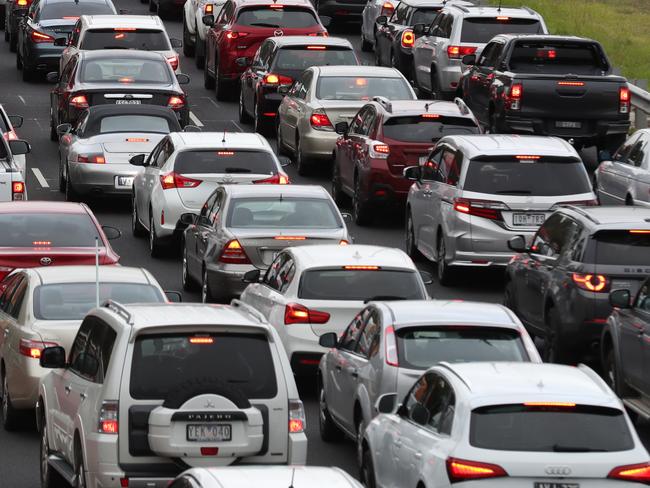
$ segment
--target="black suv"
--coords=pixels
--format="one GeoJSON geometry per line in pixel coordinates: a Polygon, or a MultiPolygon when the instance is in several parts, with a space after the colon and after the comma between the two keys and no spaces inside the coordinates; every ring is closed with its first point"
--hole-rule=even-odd
{"type": "Polygon", "coordinates": [[[612,310],[608,299],[610,291],[624,289],[635,295],[645,278],[650,272],[650,208],[634,207],[583,207],[569,206],[559,208],[542,224],[535,236],[531,246],[527,247],[523,236],[515,236],[509,242],[509,247],[518,253],[507,266],[504,303],[516,313],[531,333],[545,339],[544,360],[552,362],[574,362],[589,353],[596,353],[603,329],[612,310]]]}

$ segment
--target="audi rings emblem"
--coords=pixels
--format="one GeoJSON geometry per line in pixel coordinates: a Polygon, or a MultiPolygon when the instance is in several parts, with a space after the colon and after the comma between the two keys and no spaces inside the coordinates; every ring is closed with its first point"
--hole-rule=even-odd
{"type": "Polygon", "coordinates": [[[545,473],[549,475],[558,476],[567,476],[571,474],[571,468],[567,466],[547,466],[545,469],[545,473]]]}
{"type": "Polygon", "coordinates": [[[40,259],[40,264],[44,266],[47,266],[51,264],[52,263],[52,259],[48,257],[44,257],[40,259]]]}
{"type": "Polygon", "coordinates": [[[284,35],[282,34],[284,34],[282,30],[279,29],[274,31],[274,36],[279,37],[284,35]]]}

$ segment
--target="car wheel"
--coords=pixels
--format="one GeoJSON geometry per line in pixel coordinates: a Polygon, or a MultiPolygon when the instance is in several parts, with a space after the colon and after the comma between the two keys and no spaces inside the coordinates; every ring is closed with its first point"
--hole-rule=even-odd
{"type": "Polygon", "coordinates": [[[544,343],[543,358],[544,362],[554,363],[567,364],[571,358],[570,354],[563,339],[560,329],[561,329],[560,319],[557,310],[553,307],[547,312],[547,331],[544,343]]]}
{"type": "Polygon", "coordinates": [[[65,175],[63,170],[64,166],[61,160],[61,155],[59,158],[59,182],[58,184],[60,193],[61,192],[65,192],[66,190],[66,180],[65,175]]]}
{"type": "Polygon", "coordinates": [[[229,83],[225,81],[220,79],[219,72],[218,59],[215,62],[215,83],[214,87],[215,93],[215,98],[219,101],[225,101],[229,99],[232,93],[229,94],[227,90],[229,87],[229,83]]]}
{"type": "Polygon", "coordinates": [[[289,149],[287,148],[281,135],[279,115],[276,121],[275,126],[277,127],[276,134],[276,150],[278,155],[287,156],[291,156],[289,149]]]}
{"type": "Polygon", "coordinates": [[[209,285],[207,273],[207,268],[204,267],[202,272],[201,291],[201,299],[202,303],[212,303],[213,299],[211,291],[209,285]]]}
{"type": "Polygon", "coordinates": [[[39,453],[40,467],[40,474],[41,488],[62,488],[67,486],[56,470],[52,469],[49,463],[49,456],[50,454],[46,423],[44,414],[41,417],[41,436],[39,453]]]}
{"type": "Polygon", "coordinates": [[[343,437],[343,433],[336,425],[333,421],[329,412],[326,401],[325,396],[324,388],[321,386],[319,394],[319,430],[321,439],[325,442],[331,443],[340,441],[343,437]]]}
{"type": "Polygon", "coordinates": [[[446,256],[446,245],[444,236],[441,235],[438,239],[436,256],[437,262],[437,275],[439,283],[443,286],[447,286],[451,284],[452,280],[452,271],[447,263],[446,256]]]}
{"type": "Polygon", "coordinates": [[[8,384],[6,374],[2,373],[2,389],[0,393],[1,397],[1,411],[3,428],[7,431],[14,431],[18,426],[18,413],[13,407],[8,389],[8,384]]]}
{"type": "Polygon", "coordinates": [[[156,234],[153,215],[152,211],[150,211],[149,228],[149,233],[148,231],[149,239],[149,245],[150,255],[155,258],[162,256],[162,246],[160,240],[156,234]]]}
{"type": "Polygon", "coordinates": [[[363,435],[365,431],[366,427],[362,417],[356,424],[356,437],[355,442],[356,440],[357,460],[357,465],[360,469],[363,465],[363,456],[364,452],[363,441],[363,435]]]}
{"type": "Polygon", "coordinates": [[[9,46],[10,52],[16,52],[17,48],[17,37],[16,33],[10,33],[9,36],[10,36],[9,41],[9,46]]]}
{"type": "Polygon", "coordinates": [[[407,254],[412,260],[417,261],[421,260],[422,256],[420,252],[417,247],[414,231],[414,227],[411,213],[409,211],[406,218],[406,231],[405,250],[407,254]]]}
{"type": "Polygon", "coordinates": [[[346,194],[343,192],[339,166],[334,157],[332,176],[332,187],[331,189],[332,197],[337,205],[340,207],[347,205],[349,202],[346,194]]]}
{"type": "Polygon", "coordinates": [[[628,206],[633,206],[635,205],[634,200],[631,195],[627,195],[625,202],[625,205],[628,206]]]}
{"type": "Polygon", "coordinates": [[[186,247],[185,242],[183,242],[182,263],[182,285],[184,289],[188,291],[192,291],[196,289],[196,284],[189,272],[188,266],[187,251],[186,247]]]}
{"type": "Polygon", "coordinates": [[[255,102],[254,111],[254,115],[253,119],[254,125],[254,131],[264,136],[268,135],[271,131],[269,125],[270,125],[263,114],[259,110],[259,104],[255,102]]]}
{"type": "Polygon", "coordinates": [[[352,213],[354,221],[357,225],[362,226],[368,225],[370,221],[371,215],[370,209],[368,203],[362,201],[361,179],[357,176],[355,179],[354,191],[352,201],[352,213]]]}
{"type": "Polygon", "coordinates": [[[371,52],[373,48],[373,46],[371,42],[367,40],[366,40],[365,36],[362,30],[361,35],[361,50],[364,52],[371,52]]]}
{"type": "Polygon", "coordinates": [[[140,221],[139,216],[137,209],[135,197],[133,195],[132,202],[131,222],[132,234],[135,237],[143,237],[147,234],[146,230],[140,221]]]}
{"type": "Polygon", "coordinates": [[[363,453],[363,460],[360,475],[361,481],[366,488],[376,488],[375,474],[371,454],[369,449],[365,449],[363,453]]]}
{"type": "Polygon", "coordinates": [[[205,41],[201,40],[197,32],[197,35],[195,45],[195,64],[198,69],[203,69],[205,61],[205,41]]]}
{"type": "Polygon", "coordinates": [[[380,51],[379,49],[375,49],[374,52],[374,62],[376,66],[383,66],[383,64],[381,61],[380,51]]]}
{"type": "Polygon", "coordinates": [[[514,312],[516,308],[515,305],[515,287],[512,281],[508,281],[505,287],[504,294],[503,305],[508,308],[514,312]]]}
{"type": "Polygon", "coordinates": [[[246,112],[244,104],[243,94],[243,90],[240,90],[239,101],[239,122],[241,123],[245,123],[247,124],[251,122],[251,118],[249,114],[246,112]]]}
{"type": "Polygon", "coordinates": [[[489,129],[489,134],[499,134],[504,132],[504,131],[501,119],[497,113],[493,111],[490,115],[489,122],[490,120],[489,129]]]}
{"type": "Polygon", "coordinates": [[[433,99],[439,100],[443,100],[443,98],[440,89],[440,85],[438,79],[437,74],[434,68],[432,66],[431,73],[431,94],[433,99]]]}
{"type": "Polygon", "coordinates": [[[299,136],[297,136],[296,145],[296,170],[298,174],[302,176],[306,176],[310,174],[312,168],[309,161],[305,156],[302,147],[301,140],[299,136]]]}
{"type": "Polygon", "coordinates": [[[75,449],[75,481],[74,488],[86,488],[86,476],[84,463],[82,450],[81,446],[77,445],[75,449]]]}
{"type": "Polygon", "coordinates": [[[215,84],[214,83],[214,78],[209,74],[208,67],[208,61],[207,56],[204,56],[204,88],[209,90],[214,89],[215,84]]]}
{"type": "Polygon", "coordinates": [[[391,52],[391,66],[401,71],[401,68],[400,68],[398,59],[395,54],[394,50],[392,51],[391,52]]]}
{"type": "Polygon", "coordinates": [[[191,39],[189,31],[187,27],[187,20],[185,17],[185,13],[183,13],[183,54],[187,57],[193,57],[195,53],[195,43],[191,39]]]}
{"type": "Polygon", "coordinates": [[[23,66],[22,57],[20,56],[20,52],[18,49],[16,56],[16,69],[18,70],[22,70],[23,66]]]}
{"type": "Polygon", "coordinates": [[[4,38],[5,42],[8,42],[10,38],[10,36],[6,26],[6,24],[5,23],[5,27],[4,38]]]}
{"type": "Polygon", "coordinates": [[[70,175],[69,168],[67,168],[66,173],[65,196],[65,200],[69,202],[79,202],[79,195],[75,190],[70,180],[70,175]]]}

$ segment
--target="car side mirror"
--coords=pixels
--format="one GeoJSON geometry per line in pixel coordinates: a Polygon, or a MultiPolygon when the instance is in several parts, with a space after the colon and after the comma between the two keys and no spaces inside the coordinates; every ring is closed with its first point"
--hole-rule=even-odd
{"type": "Polygon", "coordinates": [[[257,269],[247,271],[242,278],[243,283],[259,283],[261,274],[261,270],[257,269]]]}
{"type": "Polygon", "coordinates": [[[463,56],[462,60],[462,64],[469,66],[475,65],[476,63],[476,55],[474,54],[471,54],[463,56]]]}
{"type": "Polygon", "coordinates": [[[65,351],[63,347],[59,346],[54,346],[45,348],[41,351],[41,355],[39,359],[39,364],[42,368],[55,369],[65,368],[66,364],[65,351]]]}
{"type": "Polygon", "coordinates": [[[245,57],[239,57],[235,59],[235,63],[240,67],[247,67],[249,64],[249,58],[245,57]]]}
{"type": "Polygon", "coordinates": [[[69,123],[62,123],[64,124],[60,124],[56,127],[56,131],[59,136],[61,136],[68,133],[72,130],[72,125],[69,123]]]}
{"type": "Polygon", "coordinates": [[[170,38],[170,43],[173,48],[181,48],[183,47],[183,43],[182,40],[175,38],[170,38]]]}
{"type": "Polygon", "coordinates": [[[193,225],[196,223],[197,219],[197,215],[192,213],[184,213],[180,215],[179,221],[180,223],[186,226],[193,225]]]}
{"type": "Polygon", "coordinates": [[[180,85],[186,85],[190,83],[190,78],[187,74],[181,73],[177,73],[176,76],[177,80],[180,85]]]}
{"type": "Polygon", "coordinates": [[[344,121],[335,124],[335,132],[338,134],[343,135],[347,134],[349,127],[349,126],[348,122],[344,121]]]}
{"type": "Polygon", "coordinates": [[[412,29],[415,36],[421,36],[425,34],[425,24],[421,23],[417,24],[415,24],[412,29]]]}
{"type": "Polygon", "coordinates": [[[103,230],[105,235],[108,240],[113,240],[121,237],[122,233],[121,232],[118,228],[110,226],[102,226],[102,230],[103,230]]]}
{"type": "Polygon", "coordinates": [[[392,413],[395,409],[397,398],[397,394],[393,393],[388,393],[380,396],[375,403],[375,409],[377,413],[381,413],[386,414],[392,413]]]}
{"type": "Polygon", "coordinates": [[[284,167],[288,166],[292,164],[292,160],[288,157],[286,156],[278,156],[278,160],[279,160],[281,166],[284,167]]]}
{"type": "Polygon", "coordinates": [[[421,168],[418,166],[410,166],[403,169],[403,177],[407,179],[408,180],[417,181],[420,179],[421,175],[421,168]]]}
{"type": "Polygon", "coordinates": [[[598,162],[608,161],[612,160],[612,155],[610,151],[606,150],[600,150],[598,153],[598,162]]]}
{"type": "MultiPolygon", "coordinates": [[[[46,81],[50,83],[57,83],[59,80],[59,76],[58,72],[48,72],[46,76],[46,81]]],[[[56,42],[55,40],[55,44],[56,46],[56,42]]]]}
{"type": "Polygon", "coordinates": [[[625,289],[621,289],[613,291],[609,294],[609,301],[612,306],[616,308],[622,309],[626,309],[631,308],[631,294],[629,290],[625,289]]]}
{"type": "Polygon", "coordinates": [[[31,152],[31,148],[30,144],[26,141],[22,140],[13,140],[9,141],[9,145],[12,155],[19,155],[26,154],[31,152]]]}
{"type": "Polygon", "coordinates": [[[213,15],[206,15],[202,17],[202,20],[203,24],[209,27],[213,27],[215,23],[215,19],[213,15]]]}
{"type": "Polygon", "coordinates": [[[520,253],[528,252],[528,246],[527,248],[525,237],[522,235],[516,235],[511,238],[507,241],[507,245],[510,250],[520,253]]]}
{"type": "Polygon", "coordinates": [[[385,15],[381,15],[377,17],[376,22],[379,25],[383,26],[387,25],[388,21],[388,17],[385,15]]]}
{"type": "Polygon", "coordinates": [[[132,165],[139,166],[145,166],[145,154],[137,154],[129,159],[129,163],[132,165]]]}
{"type": "Polygon", "coordinates": [[[319,337],[319,345],[324,348],[330,349],[332,348],[336,348],[338,343],[338,335],[334,332],[330,332],[324,334],[319,337]]]}
{"type": "Polygon", "coordinates": [[[65,37],[59,37],[55,38],[54,43],[53,41],[54,46],[60,47],[64,47],[68,45],[68,38],[67,36],[65,37]]]}
{"type": "Polygon", "coordinates": [[[181,293],[177,291],[165,290],[164,292],[167,299],[169,303],[181,303],[182,301],[182,295],[181,293]]]}
{"type": "Polygon", "coordinates": [[[13,128],[19,128],[23,125],[24,119],[22,116],[18,115],[9,115],[8,118],[13,128]]]}
{"type": "Polygon", "coordinates": [[[278,93],[280,93],[282,95],[286,95],[292,87],[292,85],[280,85],[278,88],[278,93]]]}
{"type": "Polygon", "coordinates": [[[202,132],[202,129],[195,125],[189,124],[185,126],[184,125],[183,132],[202,132]]]}
{"type": "Polygon", "coordinates": [[[420,270],[419,273],[425,285],[428,285],[433,284],[433,278],[430,272],[422,271],[420,270]]]}
{"type": "Polygon", "coordinates": [[[410,418],[416,423],[420,425],[425,425],[428,423],[430,415],[428,409],[419,403],[415,403],[410,413],[410,418]]]}

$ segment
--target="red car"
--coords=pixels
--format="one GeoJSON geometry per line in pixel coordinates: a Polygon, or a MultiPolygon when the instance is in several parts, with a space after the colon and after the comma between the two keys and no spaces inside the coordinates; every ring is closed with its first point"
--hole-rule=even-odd
{"type": "MultiPolygon", "coordinates": [[[[260,44],[269,37],[298,35],[327,36],[327,31],[309,0],[228,0],[220,12],[216,20],[210,15],[203,17],[204,24],[211,26],[206,38],[206,50],[204,70],[204,84],[207,89],[215,89],[217,100],[224,100],[232,97],[238,93],[238,83],[240,76],[251,62],[260,44]]],[[[265,58],[260,59],[261,63],[267,61],[269,52],[265,58]]]]}
{"type": "Polygon", "coordinates": [[[367,225],[377,210],[392,206],[402,207],[405,203],[412,182],[403,177],[405,167],[418,165],[425,161],[431,147],[443,136],[455,134],[477,134],[481,132],[477,120],[460,99],[454,102],[416,100],[390,101],[383,97],[375,97],[372,101],[363,106],[353,119],[349,126],[347,122],[338,122],[335,127],[337,133],[342,134],[336,142],[332,186],[332,195],[338,204],[344,203],[348,196],[352,198],[352,215],[357,225],[367,225]]]}
{"type": "Polygon", "coordinates": [[[67,202],[40,201],[0,203],[0,280],[16,268],[58,265],[95,264],[95,238],[99,237],[99,263],[103,265],[117,264],[120,258],[107,241],[120,236],[120,231],[112,227],[101,227],[92,211],[84,204],[67,202]]]}

